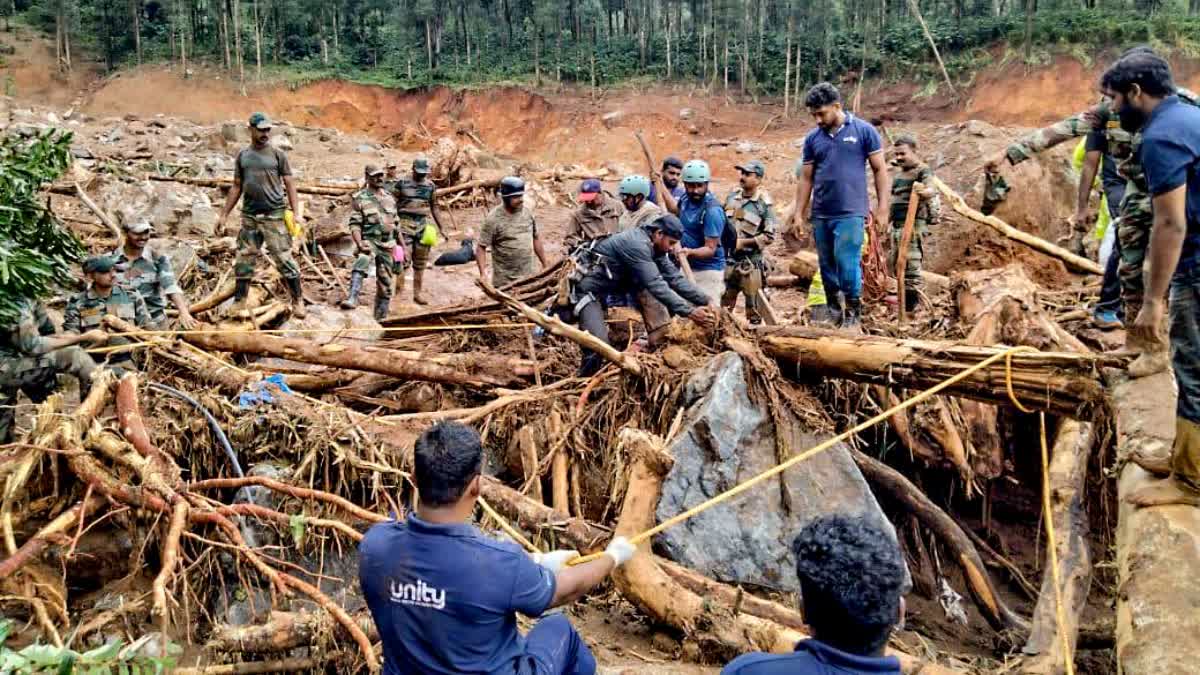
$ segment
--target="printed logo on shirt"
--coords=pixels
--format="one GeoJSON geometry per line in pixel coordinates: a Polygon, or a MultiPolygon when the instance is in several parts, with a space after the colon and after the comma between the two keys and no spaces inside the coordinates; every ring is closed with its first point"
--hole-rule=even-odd
{"type": "Polygon", "coordinates": [[[390,595],[393,602],[404,604],[431,608],[441,610],[445,608],[445,590],[439,590],[428,585],[422,580],[418,579],[416,583],[401,583],[395,580],[390,581],[390,595]]]}
{"type": "Polygon", "coordinates": [[[843,137],[843,142],[848,143],[858,143],[858,141],[857,137],[852,136],[848,136],[844,138],[843,137]]]}

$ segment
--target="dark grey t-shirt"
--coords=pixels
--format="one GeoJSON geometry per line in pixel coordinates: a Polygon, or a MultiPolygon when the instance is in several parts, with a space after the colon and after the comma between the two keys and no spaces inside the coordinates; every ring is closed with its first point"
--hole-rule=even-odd
{"type": "Polygon", "coordinates": [[[235,164],[235,175],[242,187],[242,209],[244,213],[254,215],[264,215],[282,211],[288,207],[282,178],[292,174],[287,156],[283,151],[270,146],[260,151],[251,147],[243,150],[238,154],[235,164]]]}

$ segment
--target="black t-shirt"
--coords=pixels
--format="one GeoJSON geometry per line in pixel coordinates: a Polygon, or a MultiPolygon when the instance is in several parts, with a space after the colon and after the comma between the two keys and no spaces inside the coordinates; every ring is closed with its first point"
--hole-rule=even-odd
{"type": "Polygon", "coordinates": [[[1126,180],[1118,173],[1116,162],[1108,150],[1107,138],[1103,129],[1088,132],[1085,148],[1087,152],[1100,151],[1102,155],[1101,172],[1101,180],[1106,192],[1124,187],[1126,180]]]}

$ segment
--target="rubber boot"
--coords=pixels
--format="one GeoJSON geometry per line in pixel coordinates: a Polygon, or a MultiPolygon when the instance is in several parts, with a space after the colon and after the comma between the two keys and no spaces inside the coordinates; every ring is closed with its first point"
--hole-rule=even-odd
{"type": "Polygon", "coordinates": [[[428,305],[428,300],[422,295],[423,287],[423,279],[424,269],[414,265],[413,272],[413,299],[416,304],[421,305],[428,305]]]}
{"type": "Polygon", "coordinates": [[[236,279],[235,284],[235,289],[233,297],[233,302],[230,306],[228,312],[228,316],[232,317],[236,317],[241,313],[246,311],[246,306],[251,280],[249,279],[236,279]]]}
{"type": "Polygon", "coordinates": [[[292,316],[298,319],[303,319],[307,316],[307,312],[301,286],[301,279],[298,277],[285,279],[287,284],[292,298],[292,316]]]}
{"type": "Polygon", "coordinates": [[[343,309],[349,310],[353,309],[357,306],[365,275],[358,272],[353,272],[351,278],[350,285],[347,297],[338,305],[343,309]]]}
{"type": "Polygon", "coordinates": [[[402,299],[406,283],[406,269],[402,268],[395,273],[394,290],[393,297],[402,299]]]}
{"type": "Polygon", "coordinates": [[[846,305],[842,320],[841,327],[845,330],[850,332],[861,333],[861,298],[847,298],[846,305]]]}
{"type": "Polygon", "coordinates": [[[1146,377],[1166,371],[1170,366],[1169,350],[1161,349],[1156,349],[1151,351],[1143,351],[1130,365],[1127,371],[1130,377],[1136,379],[1146,377]]]}
{"type": "Polygon", "coordinates": [[[913,313],[916,309],[919,303],[920,294],[917,290],[906,288],[904,301],[905,303],[905,309],[907,313],[913,313]]]}
{"type": "Polygon", "coordinates": [[[377,295],[375,300],[374,311],[374,317],[377,321],[381,321],[387,317],[390,307],[390,297],[384,297],[377,295]]]}

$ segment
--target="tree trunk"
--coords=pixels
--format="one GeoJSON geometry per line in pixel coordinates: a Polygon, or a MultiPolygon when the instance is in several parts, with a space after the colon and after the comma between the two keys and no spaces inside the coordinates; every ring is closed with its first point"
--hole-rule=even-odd
{"type": "Polygon", "coordinates": [[[232,71],[232,61],[230,45],[230,35],[228,17],[229,9],[228,0],[223,0],[221,4],[219,29],[223,48],[224,66],[227,71],[232,71]]]}
{"type": "Polygon", "coordinates": [[[433,71],[433,45],[430,18],[424,19],[425,40],[427,55],[427,67],[429,71],[433,71]]]}
{"type": "Polygon", "coordinates": [[[919,0],[908,0],[909,6],[911,11],[921,27],[924,35],[930,45],[947,86],[953,96],[957,95],[956,90],[952,83],[938,49],[935,41],[920,11],[919,4],[919,0]]]}
{"type": "Polygon", "coordinates": [[[787,31],[785,43],[785,85],[783,93],[784,105],[784,118],[790,117],[790,100],[792,68],[791,51],[792,35],[794,28],[794,18],[789,15],[787,31]]]}
{"type": "Polygon", "coordinates": [[[240,0],[232,0],[232,11],[234,38],[234,44],[237,70],[239,83],[244,95],[245,89],[244,64],[241,39],[240,0]]]}
{"type": "Polygon", "coordinates": [[[140,24],[142,9],[141,4],[142,0],[131,0],[130,6],[133,23],[133,29],[137,64],[141,66],[142,60],[142,48],[140,36],[140,24]]]}
{"type": "Polygon", "coordinates": [[[259,10],[259,4],[258,0],[253,0],[254,37],[255,41],[256,69],[256,81],[262,81],[262,21],[259,10]]]}
{"type": "Polygon", "coordinates": [[[1035,0],[1025,0],[1025,11],[1024,50],[1024,57],[1027,63],[1031,60],[1032,49],[1033,16],[1035,9],[1035,0]]]}

